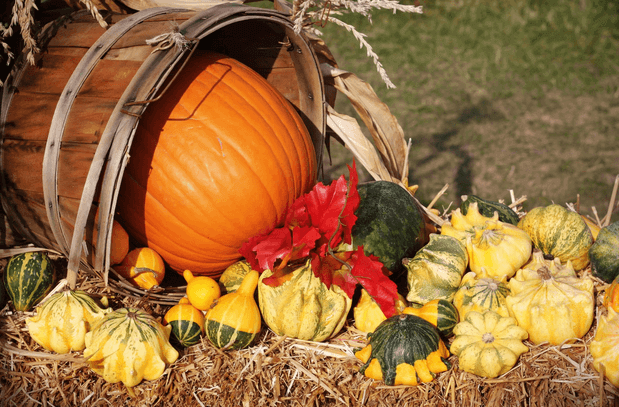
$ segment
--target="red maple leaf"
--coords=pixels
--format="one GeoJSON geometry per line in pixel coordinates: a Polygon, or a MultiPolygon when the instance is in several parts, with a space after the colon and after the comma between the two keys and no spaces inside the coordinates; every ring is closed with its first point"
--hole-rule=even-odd
{"type": "Polygon", "coordinates": [[[328,186],[321,183],[316,184],[310,192],[297,199],[288,209],[283,227],[274,229],[267,233],[254,237],[244,244],[240,251],[253,268],[262,272],[267,269],[273,270],[273,275],[264,281],[269,285],[276,286],[285,280],[285,274],[293,271],[286,267],[290,262],[310,257],[313,272],[328,288],[333,284],[340,286],[351,299],[357,284],[361,284],[380,306],[386,316],[395,315],[396,284],[385,275],[383,264],[374,256],[366,256],[361,246],[355,251],[337,251],[337,247],[343,242],[350,244],[352,230],[357,218],[354,213],[359,205],[360,200],[357,188],[358,178],[354,161],[353,166],[349,167],[350,179],[348,183],[343,175],[328,186]]]}

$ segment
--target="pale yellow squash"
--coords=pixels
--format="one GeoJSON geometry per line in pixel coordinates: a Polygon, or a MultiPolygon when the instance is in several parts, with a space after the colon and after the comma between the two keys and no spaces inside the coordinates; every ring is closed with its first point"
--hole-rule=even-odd
{"type": "Polygon", "coordinates": [[[599,373],[603,367],[605,375],[614,386],[619,387],[619,314],[614,309],[610,308],[607,315],[600,318],[596,334],[589,346],[590,353],[593,357],[593,366],[599,373]]]}
{"type": "MultiPolygon", "coordinates": [[[[361,331],[368,333],[373,332],[380,323],[387,319],[380,307],[368,293],[365,289],[362,289],[358,303],[353,307],[354,323],[355,327],[361,331]]],[[[406,300],[402,295],[398,294],[395,307],[398,314],[403,312],[407,305],[406,300]]]]}

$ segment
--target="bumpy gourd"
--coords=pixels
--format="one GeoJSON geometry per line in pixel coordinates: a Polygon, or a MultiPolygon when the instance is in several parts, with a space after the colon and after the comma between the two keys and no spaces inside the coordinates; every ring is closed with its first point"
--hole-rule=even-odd
{"type": "Polygon", "coordinates": [[[605,375],[614,386],[619,387],[619,314],[613,309],[609,309],[607,315],[601,316],[598,326],[596,334],[589,346],[590,353],[593,357],[593,366],[599,373],[603,364],[605,375]]]}
{"type": "Polygon", "coordinates": [[[161,284],[165,276],[165,265],[163,260],[155,250],[147,247],[134,248],[129,252],[120,264],[114,267],[116,271],[134,285],[141,288],[148,290],[161,284]]]}
{"type": "Polygon", "coordinates": [[[454,327],[459,321],[459,316],[458,311],[452,303],[443,299],[435,299],[418,308],[412,307],[406,307],[401,313],[419,316],[432,324],[438,329],[440,336],[447,337],[451,335],[454,327]]]}
{"type": "Polygon", "coordinates": [[[511,369],[516,363],[521,354],[529,350],[522,342],[528,336],[527,332],[516,324],[516,320],[511,317],[504,317],[493,311],[487,310],[483,314],[475,311],[469,312],[463,321],[458,323],[454,329],[455,338],[449,350],[459,358],[459,368],[465,371],[483,377],[492,378],[502,375],[511,369]]]}
{"type": "Polygon", "coordinates": [[[431,382],[435,377],[437,373],[443,372],[449,369],[449,365],[446,359],[450,354],[440,337],[436,327],[422,318],[415,315],[400,314],[391,317],[380,324],[373,333],[368,335],[369,344],[354,355],[364,363],[359,370],[364,376],[377,380],[382,380],[387,385],[416,385],[420,382],[431,382]]]}
{"type": "Polygon", "coordinates": [[[510,290],[507,284],[507,277],[496,279],[488,275],[482,267],[481,273],[467,272],[462,279],[461,284],[453,299],[453,304],[457,309],[461,318],[465,318],[467,313],[471,311],[476,311],[482,313],[487,310],[492,310],[505,317],[510,316],[506,301],[506,297],[510,294],[510,290]]]}
{"type": "Polygon", "coordinates": [[[249,263],[245,260],[241,260],[236,262],[225,269],[219,279],[220,286],[223,286],[224,292],[228,293],[236,291],[240,286],[242,282],[245,277],[252,269],[249,263]]]}
{"type": "Polygon", "coordinates": [[[443,225],[441,233],[461,239],[465,244],[468,256],[470,270],[479,273],[484,267],[489,276],[499,278],[505,275],[509,278],[514,275],[519,268],[529,260],[532,248],[532,242],[527,233],[512,224],[502,222],[498,220],[498,211],[494,214],[493,218],[488,218],[481,215],[478,210],[477,201],[470,205],[466,217],[458,209],[452,213],[451,224],[443,225]]]}
{"type": "Polygon", "coordinates": [[[579,277],[575,273],[570,261],[564,266],[557,257],[553,261],[544,259],[542,251],[535,251],[531,262],[518,271],[508,284],[512,293],[506,298],[506,303],[511,315],[517,319],[518,325],[526,329],[532,342],[538,344],[545,342],[555,345],[583,337],[589,330],[593,322],[595,298],[594,293],[593,280],[587,276],[579,277]]]}
{"type": "Polygon", "coordinates": [[[461,279],[467,267],[468,257],[464,245],[457,239],[450,236],[435,234],[431,234],[429,242],[414,255],[413,259],[405,259],[403,263],[407,270],[408,293],[406,298],[409,302],[424,304],[435,299],[445,299],[451,301],[460,284],[461,279]]]}
{"type": "Polygon", "coordinates": [[[254,294],[260,277],[256,270],[251,270],[245,277],[237,290],[220,297],[208,311],[205,318],[205,325],[206,335],[213,345],[222,349],[240,349],[249,346],[261,329],[262,320],[259,308],[254,299],[254,294]]]}
{"type": "MultiPolygon", "coordinates": [[[[354,323],[356,328],[366,333],[373,332],[380,323],[387,319],[380,307],[368,293],[365,289],[362,289],[358,303],[353,307],[354,323]]],[[[406,300],[399,294],[395,305],[396,313],[401,313],[407,307],[406,300]]]]}
{"type": "Polygon", "coordinates": [[[55,275],[55,270],[49,257],[44,252],[28,252],[12,256],[6,266],[3,276],[5,287],[8,297],[12,300],[14,308],[18,311],[29,311],[41,300],[47,295],[53,286],[55,275]]]}
{"type": "Polygon", "coordinates": [[[592,274],[597,277],[608,283],[612,282],[615,278],[619,276],[619,221],[611,224],[601,229],[597,239],[589,249],[589,253],[592,269],[592,274]]]}
{"type": "Polygon", "coordinates": [[[264,279],[272,275],[271,270],[265,270],[260,277],[258,289],[259,306],[264,320],[271,330],[277,334],[304,340],[321,341],[328,339],[339,332],[345,323],[347,315],[352,305],[352,301],[340,287],[334,284],[329,288],[313,273],[309,260],[305,265],[292,272],[288,280],[275,288],[264,283],[264,279]]]}
{"type": "Polygon", "coordinates": [[[591,231],[582,217],[577,213],[555,204],[544,207],[537,207],[528,212],[519,222],[518,227],[524,230],[530,236],[534,246],[539,249],[547,256],[558,257],[563,264],[570,260],[575,271],[583,270],[589,263],[589,249],[593,243],[593,237],[591,231]]]}
{"type": "Polygon", "coordinates": [[[85,347],[85,335],[96,323],[112,310],[111,308],[104,309],[100,307],[88,293],[80,290],[68,290],[51,295],[42,305],[36,307],[36,315],[26,319],[26,324],[31,337],[45,349],[63,354],[72,351],[82,351],[85,347]]]}
{"type": "Polygon", "coordinates": [[[164,325],[170,325],[171,329],[171,336],[172,342],[182,347],[188,347],[200,343],[201,335],[204,334],[205,324],[204,314],[192,305],[186,297],[182,297],[178,303],[168,310],[163,319],[164,325]]]}
{"type": "Polygon", "coordinates": [[[137,308],[122,308],[107,314],[93,326],[91,331],[86,334],[84,354],[91,369],[109,383],[121,382],[129,389],[144,380],[154,380],[159,378],[163,373],[167,364],[174,363],[180,354],[169,342],[171,326],[164,327],[151,315],[137,308]]]}

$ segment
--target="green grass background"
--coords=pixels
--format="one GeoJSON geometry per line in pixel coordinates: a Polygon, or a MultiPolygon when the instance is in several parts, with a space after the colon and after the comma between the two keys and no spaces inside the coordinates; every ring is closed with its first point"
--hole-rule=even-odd
{"type": "MultiPolygon", "coordinates": [[[[397,89],[387,89],[373,63],[351,33],[331,23],[319,30],[340,66],[370,83],[401,124],[407,139],[411,139],[409,182],[420,186],[417,197],[426,205],[445,184],[450,184],[447,192],[435,206],[440,209],[459,204],[461,195],[472,193],[488,199],[510,201],[510,188],[517,198],[526,194],[525,209],[552,203],[575,202],[579,194],[581,213],[591,214],[593,205],[602,217],[606,212],[615,178],[619,173],[619,5],[614,1],[578,0],[574,1],[458,0],[429,0],[415,3],[423,6],[423,15],[374,11],[371,23],[359,14],[339,17],[364,33],[397,89]]],[[[352,163],[352,154],[335,142],[331,157],[324,162],[325,182],[347,173],[346,164],[352,163]]],[[[354,116],[354,111],[344,95],[339,94],[335,110],[354,116]]],[[[365,170],[359,170],[362,181],[371,179],[365,170]]],[[[616,209],[612,221],[619,220],[616,209]]]]}

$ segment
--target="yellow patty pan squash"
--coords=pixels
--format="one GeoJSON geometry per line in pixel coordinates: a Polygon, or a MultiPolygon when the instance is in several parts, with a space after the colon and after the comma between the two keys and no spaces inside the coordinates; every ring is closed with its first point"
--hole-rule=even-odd
{"type": "Polygon", "coordinates": [[[583,269],[589,264],[589,250],[594,241],[592,233],[585,221],[579,214],[557,204],[553,204],[545,207],[537,207],[528,212],[518,223],[518,227],[524,230],[531,238],[534,246],[540,250],[546,255],[559,258],[564,265],[568,260],[572,262],[572,266],[576,272],[583,269]]]}
{"type": "MultiPolygon", "coordinates": [[[[380,307],[369,294],[365,289],[361,289],[361,295],[357,303],[353,308],[354,324],[356,328],[366,333],[373,332],[380,323],[387,319],[380,307]]],[[[405,298],[398,293],[398,298],[396,301],[396,313],[401,313],[406,308],[407,304],[405,298]]]]}
{"type": "Polygon", "coordinates": [[[103,318],[107,313],[112,312],[111,308],[103,309],[96,303],[92,297],[82,290],[67,290],[52,295],[41,305],[36,308],[36,315],[26,319],[26,324],[31,337],[45,349],[63,354],[73,351],[82,351],[85,347],[85,338],[86,334],[96,322],[103,318]]]}
{"type": "Polygon", "coordinates": [[[476,311],[482,313],[487,310],[491,310],[505,317],[510,316],[506,301],[506,297],[511,293],[507,283],[507,277],[503,276],[500,280],[489,276],[483,267],[481,273],[468,272],[464,275],[460,286],[453,299],[453,303],[462,318],[466,317],[466,314],[471,311],[476,311]]]}
{"type": "Polygon", "coordinates": [[[458,356],[460,369],[482,377],[493,378],[508,372],[516,363],[521,354],[528,351],[528,347],[521,342],[528,336],[527,332],[516,324],[516,320],[511,317],[504,317],[493,311],[489,310],[482,313],[474,311],[468,313],[463,321],[457,324],[454,329],[455,338],[450,347],[450,351],[458,356]]]}
{"type": "Polygon", "coordinates": [[[507,306],[512,316],[518,321],[518,325],[526,329],[529,334],[529,339],[536,344],[548,342],[554,346],[570,340],[581,338],[586,334],[592,325],[595,302],[593,280],[587,276],[578,278],[569,260],[566,265],[562,265],[558,258],[551,260],[544,259],[542,252],[536,250],[531,261],[516,273],[514,277],[508,283],[511,293],[506,299],[507,306]]]}
{"type": "Polygon", "coordinates": [[[593,367],[600,373],[603,364],[605,375],[613,385],[619,387],[619,314],[612,308],[608,310],[608,314],[600,318],[596,334],[589,346],[590,352],[593,358],[593,367]]]}
{"type": "Polygon", "coordinates": [[[264,279],[272,275],[271,270],[266,270],[261,274],[258,286],[258,293],[259,305],[264,321],[270,329],[278,335],[284,335],[302,340],[323,341],[338,333],[344,325],[348,313],[352,305],[352,301],[341,288],[334,284],[329,288],[318,278],[314,274],[309,260],[305,265],[291,272],[288,280],[276,287],[270,286],[264,283],[264,279]]]}
{"type": "Polygon", "coordinates": [[[171,327],[168,325],[164,327],[151,315],[137,308],[122,308],[109,313],[95,324],[90,332],[86,333],[84,356],[88,360],[88,364],[93,371],[101,376],[109,383],[121,382],[129,389],[144,380],[155,380],[162,376],[166,366],[177,360],[179,353],[169,342],[171,327]]]}
{"type": "Polygon", "coordinates": [[[465,247],[458,239],[447,235],[431,234],[429,242],[417,252],[412,259],[404,259],[403,263],[407,271],[407,277],[408,293],[406,299],[411,302],[423,305],[435,299],[443,299],[451,301],[459,285],[468,263],[468,259],[465,247]]]}

